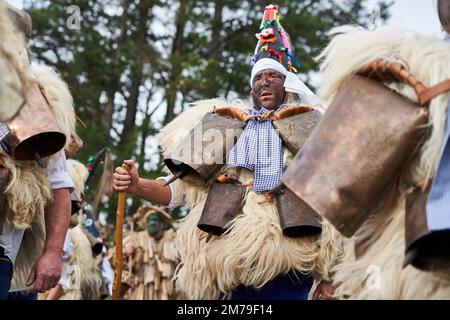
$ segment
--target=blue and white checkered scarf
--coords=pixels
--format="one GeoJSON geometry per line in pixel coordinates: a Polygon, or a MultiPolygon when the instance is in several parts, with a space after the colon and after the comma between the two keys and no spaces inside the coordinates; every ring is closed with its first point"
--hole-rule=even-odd
{"type": "MultiPolygon", "coordinates": [[[[227,164],[232,167],[243,167],[252,171],[254,175],[253,190],[258,193],[270,190],[278,184],[280,180],[284,170],[283,160],[284,152],[282,141],[272,124],[271,120],[268,119],[260,121],[257,117],[249,120],[242,134],[235,145],[232,149],[229,155],[227,164]]],[[[251,115],[259,115],[271,111],[262,107],[259,111],[253,107],[247,112],[251,115]]],[[[282,106],[277,110],[281,110],[282,106]]]]}

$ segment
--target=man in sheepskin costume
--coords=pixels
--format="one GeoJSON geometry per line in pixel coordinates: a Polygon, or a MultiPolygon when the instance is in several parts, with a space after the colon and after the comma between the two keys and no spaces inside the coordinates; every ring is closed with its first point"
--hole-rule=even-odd
{"type": "MultiPolygon", "coordinates": [[[[295,173],[288,171],[282,181],[289,184],[289,174],[299,183],[290,185],[294,192],[330,222],[348,238],[344,240],[344,256],[332,269],[336,297],[354,299],[450,299],[449,202],[449,125],[448,120],[450,89],[450,43],[401,28],[382,27],[369,31],[353,26],[342,26],[331,31],[332,40],[320,55],[323,83],[318,90],[328,109],[317,127],[291,165],[295,173]],[[407,157],[388,177],[385,173],[393,167],[398,158],[407,157]],[[395,108],[397,116],[388,113],[395,108]],[[399,133],[404,134],[399,139],[394,136],[399,133]],[[413,118],[421,120],[415,122],[407,120],[413,118]],[[379,138],[388,135],[388,140],[379,138]]],[[[439,14],[444,28],[449,31],[450,11],[450,0],[439,0],[439,14]]]]}
{"type": "MultiPolygon", "coordinates": [[[[58,282],[61,272],[61,257],[64,241],[70,218],[70,192],[73,187],[73,183],[68,174],[66,160],[63,149],[51,157],[43,158],[44,168],[40,167],[35,161],[17,161],[12,159],[6,150],[2,150],[2,159],[4,168],[6,172],[5,205],[2,211],[2,233],[0,237],[0,242],[4,252],[4,262],[9,261],[7,272],[11,286],[8,282],[1,288],[7,291],[11,290],[10,297],[21,297],[20,292],[30,290],[42,292],[54,287],[58,282]]],[[[73,108],[72,98],[66,85],[52,68],[43,66],[31,66],[31,72],[35,79],[38,92],[45,98],[56,121],[66,137],[66,149],[70,147],[71,138],[75,133],[75,114],[73,108]]],[[[8,134],[7,126],[2,126],[4,133],[8,134]]]]}
{"type": "MultiPolygon", "coordinates": [[[[61,152],[41,162],[39,167],[35,161],[17,161],[12,159],[18,154],[11,155],[5,138],[11,137],[8,126],[19,118],[31,119],[30,109],[48,110],[48,102],[55,102],[55,98],[51,78],[45,79],[41,72],[34,73],[35,80],[30,71],[27,44],[31,36],[31,19],[27,13],[17,9],[3,1],[0,1],[0,43],[0,68],[2,76],[0,82],[0,120],[9,124],[0,123],[0,161],[1,165],[0,230],[0,299],[7,299],[9,289],[16,292],[9,298],[21,298],[20,289],[33,289],[37,291],[43,291],[56,285],[61,269],[60,255],[69,220],[69,212],[70,200],[67,189],[73,186],[66,172],[64,154],[61,152]],[[49,86],[42,86],[43,82],[49,83],[49,86]],[[11,284],[13,273],[15,278],[11,284]],[[47,228],[47,235],[43,232],[47,228]]],[[[70,105],[55,113],[57,119],[70,118],[70,105]],[[61,117],[64,112],[67,116],[61,117]]],[[[58,95],[54,108],[58,108],[60,95],[58,95]]],[[[57,148],[61,149],[62,144],[57,148]]]]}
{"type": "Polygon", "coordinates": [[[184,297],[174,289],[173,278],[178,259],[174,247],[175,232],[171,216],[159,207],[145,205],[140,207],[134,215],[132,224],[136,223],[141,231],[135,231],[133,227],[130,233],[124,238],[125,258],[123,262],[123,267],[125,271],[122,278],[122,299],[127,300],[178,300],[184,297]]]}
{"type": "MultiPolygon", "coordinates": [[[[39,165],[36,161],[22,161],[14,160],[9,153],[8,146],[2,142],[1,158],[5,181],[0,219],[1,225],[0,244],[2,253],[0,269],[1,280],[0,285],[1,298],[20,299],[24,298],[35,299],[37,294],[28,292],[43,292],[56,286],[61,274],[61,259],[64,241],[70,218],[70,193],[74,186],[68,174],[66,158],[63,149],[53,155],[43,159],[39,165]]],[[[72,98],[66,84],[52,68],[45,66],[30,66],[30,72],[33,77],[33,96],[45,106],[50,111],[65,139],[64,149],[69,150],[72,139],[75,135],[75,117],[72,98]]],[[[1,124],[2,138],[9,134],[8,126],[1,124]]]]}
{"type": "MultiPolygon", "coordinates": [[[[437,238],[438,242],[442,242],[450,244],[450,215],[449,211],[450,203],[450,109],[447,105],[447,111],[444,135],[442,147],[440,151],[440,158],[435,177],[430,190],[426,205],[427,215],[427,226],[430,232],[418,241],[425,242],[423,241],[432,242],[436,241],[432,238],[437,238]]],[[[445,41],[450,44],[450,0],[437,0],[437,9],[442,28],[445,33],[445,41]]],[[[450,253],[448,253],[446,263],[450,265],[450,253]]],[[[424,248],[425,250],[430,248],[424,248]]]]}
{"type": "MultiPolygon", "coordinates": [[[[161,130],[159,138],[166,164],[174,175],[156,180],[140,179],[133,160],[125,160],[130,169],[116,168],[114,176],[114,186],[117,191],[125,191],[150,201],[172,207],[187,205],[190,213],[180,223],[180,227],[177,231],[176,248],[181,260],[175,274],[176,287],[190,299],[288,299],[303,300],[308,299],[313,283],[329,280],[329,271],[335,263],[340,253],[337,233],[324,222],[311,215],[308,223],[300,218],[310,210],[302,204],[295,205],[284,198],[290,195],[278,193],[280,178],[296,148],[287,148],[294,145],[290,140],[295,134],[281,137],[274,128],[281,118],[321,114],[312,107],[321,102],[293,72],[298,65],[292,53],[289,37],[280,24],[277,6],[266,6],[255,53],[252,59],[251,86],[251,104],[240,101],[229,102],[219,99],[201,101],[196,103],[161,130]],[[224,124],[236,125],[242,129],[238,137],[226,151],[222,162],[215,165],[208,162],[192,165],[180,164],[181,171],[177,173],[177,161],[173,161],[173,151],[186,146],[190,138],[189,132],[200,124],[215,129],[224,124]],[[293,94],[299,94],[300,102],[292,103],[293,94]],[[300,220],[295,226],[289,224],[290,218],[300,220]],[[218,226],[207,222],[212,219],[220,221],[218,226]]],[[[325,299],[327,295],[326,282],[322,282],[317,292],[325,299]]],[[[212,146],[221,148],[221,141],[216,140],[212,146]]],[[[306,128],[304,124],[296,127],[299,133],[306,128]]],[[[204,148],[203,158],[207,157],[208,151],[204,148]]],[[[206,134],[199,138],[205,140],[206,134]]]]}

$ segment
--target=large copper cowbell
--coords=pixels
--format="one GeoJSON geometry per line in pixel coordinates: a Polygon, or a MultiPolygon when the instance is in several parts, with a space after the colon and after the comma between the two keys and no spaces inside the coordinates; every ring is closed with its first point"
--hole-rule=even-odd
{"type": "Polygon", "coordinates": [[[300,149],[304,144],[311,133],[315,127],[319,122],[322,116],[320,112],[316,110],[313,110],[308,112],[289,117],[274,121],[273,124],[274,127],[277,131],[280,137],[283,141],[287,149],[295,155],[300,149]]]}
{"type": "Polygon", "coordinates": [[[352,236],[383,198],[388,189],[393,185],[410,159],[418,149],[425,136],[428,119],[428,110],[390,90],[377,81],[358,76],[351,76],[345,82],[320,122],[288,168],[281,181],[313,209],[328,220],[344,235],[348,237],[352,236]]]}
{"type": "Polygon", "coordinates": [[[322,233],[322,225],[321,218],[312,208],[299,198],[290,190],[288,188],[284,188],[280,193],[276,195],[277,208],[280,221],[280,226],[284,235],[288,237],[295,238],[318,235],[322,233]]]}
{"type": "Polygon", "coordinates": [[[23,108],[18,116],[7,122],[10,132],[5,139],[5,143],[8,147],[12,157],[16,160],[22,161],[27,160],[37,160],[51,155],[59,151],[64,147],[66,140],[65,134],[63,134],[50,110],[48,102],[40,90],[37,84],[34,84],[26,94],[26,99],[27,103],[23,108]]]}
{"type": "MultiPolygon", "coordinates": [[[[321,217],[307,204],[299,198],[289,189],[284,187],[280,191],[276,193],[276,200],[281,229],[285,236],[293,238],[316,235],[320,234],[322,230],[322,226],[321,217]]],[[[315,109],[311,111],[293,116],[274,121],[273,124],[287,149],[295,155],[302,147],[314,129],[321,119],[321,113],[315,109]]]]}
{"type": "Polygon", "coordinates": [[[236,143],[246,124],[245,122],[233,119],[213,113],[207,113],[189,135],[183,139],[174,151],[165,157],[164,162],[174,176],[178,176],[185,182],[195,185],[204,186],[210,178],[212,178],[226,162],[226,157],[231,149],[236,143]],[[220,133],[222,138],[215,142],[206,132],[220,133]],[[189,150],[185,150],[188,145],[189,150]]]}
{"type": "Polygon", "coordinates": [[[406,197],[405,212],[405,255],[404,266],[409,264],[421,270],[429,271],[450,270],[450,233],[448,230],[436,231],[430,230],[427,223],[426,204],[429,192],[429,187],[426,191],[420,188],[416,188],[413,192],[409,193],[406,197]]]}
{"type": "Polygon", "coordinates": [[[204,206],[202,214],[197,226],[203,231],[215,235],[220,235],[225,232],[229,223],[236,217],[241,214],[245,199],[246,187],[236,183],[224,183],[214,182],[210,189],[204,206]]]}

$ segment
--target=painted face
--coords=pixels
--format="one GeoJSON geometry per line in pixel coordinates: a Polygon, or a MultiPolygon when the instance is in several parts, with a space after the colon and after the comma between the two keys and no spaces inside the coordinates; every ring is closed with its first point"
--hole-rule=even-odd
{"type": "Polygon", "coordinates": [[[163,226],[162,220],[161,219],[158,214],[154,213],[150,213],[146,219],[146,228],[149,234],[153,236],[154,236],[160,232],[163,226]]]}
{"type": "Polygon", "coordinates": [[[278,72],[272,69],[266,69],[257,73],[253,79],[253,89],[251,93],[255,107],[259,109],[263,107],[269,110],[276,110],[284,101],[286,95],[285,94],[284,86],[285,76],[278,72]]]}

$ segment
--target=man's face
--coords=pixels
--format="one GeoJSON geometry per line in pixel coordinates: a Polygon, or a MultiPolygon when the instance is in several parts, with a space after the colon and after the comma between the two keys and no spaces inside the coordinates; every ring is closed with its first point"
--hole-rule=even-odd
{"type": "Polygon", "coordinates": [[[158,214],[154,213],[150,213],[152,214],[149,214],[146,220],[146,225],[148,233],[153,236],[157,235],[162,229],[163,225],[162,221],[158,214]]]}
{"type": "Polygon", "coordinates": [[[284,101],[285,97],[285,93],[284,86],[285,76],[278,72],[272,69],[266,69],[261,71],[256,74],[253,80],[253,89],[251,93],[255,107],[259,109],[263,107],[270,110],[276,110],[284,101]]]}

